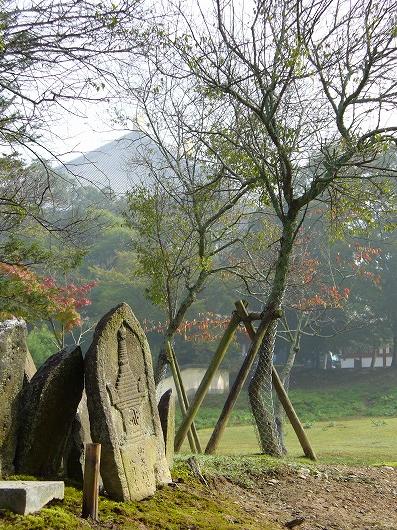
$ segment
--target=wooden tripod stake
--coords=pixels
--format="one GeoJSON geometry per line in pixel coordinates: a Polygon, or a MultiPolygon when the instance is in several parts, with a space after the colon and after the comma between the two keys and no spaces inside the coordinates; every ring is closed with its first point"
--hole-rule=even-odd
{"type": "Polygon", "coordinates": [[[100,471],[100,466],[101,444],[95,443],[86,444],[85,453],[84,481],[83,486],[83,494],[82,517],[85,518],[90,518],[97,522],[98,518],[98,507],[99,493],[100,471]]]}
{"type": "MultiPolygon", "coordinates": [[[[226,401],[220,416],[205,450],[205,454],[213,454],[217,448],[228,422],[234,406],[246,380],[256,356],[252,352],[245,359],[238,374],[226,401]]],[[[316,461],[316,455],[309,441],[301,423],[286,392],[275,368],[272,365],[272,378],[273,384],[279,399],[294,430],[303,449],[305,456],[316,461]]],[[[243,321],[250,339],[254,341],[256,333],[249,319],[249,315],[245,305],[242,301],[237,301],[236,306],[237,310],[243,321]]]]}
{"type": "MultiPolygon", "coordinates": [[[[183,418],[185,418],[187,410],[189,407],[189,403],[184,386],[180,370],[174,350],[168,341],[166,346],[167,350],[167,355],[169,360],[174,381],[178,397],[178,401],[180,406],[183,418]]],[[[203,453],[195,424],[193,421],[187,435],[190,448],[193,453],[203,453]]]]}
{"type": "Polygon", "coordinates": [[[235,312],[234,312],[208,368],[191,403],[184,419],[175,436],[175,451],[179,451],[195,417],[209,389],[212,380],[216,371],[219,367],[229,346],[232,341],[238,326],[241,320],[239,315],[235,312]]]}

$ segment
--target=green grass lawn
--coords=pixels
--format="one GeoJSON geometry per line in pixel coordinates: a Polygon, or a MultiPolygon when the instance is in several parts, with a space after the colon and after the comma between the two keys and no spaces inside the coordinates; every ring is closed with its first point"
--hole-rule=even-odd
{"type": "MultiPolygon", "coordinates": [[[[397,462],[397,370],[385,369],[356,371],[344,370],[325,371],[321,370],[307,370],[293,375],[292,387],[289,394],[292,402],[306,430],[310,440],[320,460],[325,463],[346,463],[362,465],[372,465],[384,463],[397,462]]],[[[259,451],[253,418],[246,388],[238,398],[218,454],[224,455],[253,454],[259,451]]],[[[213,394],[206,397],[195,421],[204,447],[218,418],[226,396],[213,394]]],[[[295,459],[303,454],[297,439],[289,424],[286,430],[286,442],[289,453],[288,458],[295,459]]],[[[178,409],[177,424],[182,419],[178,409]]],[[[183,447],[188,450],[187,444],[183,447]]]]}
{"type": "MultiPolygon", "coordinates": [[[[310,424],[306,424],[306,431],[320,461],[326,463],[345,463],[355,465],[397,464],[397,418],[362,418],[322,422],[317,422],[310,424]]],[[[240,455],[257,453],[259,449],[255,429],[253,425],[229,426],[226,431],[218,452],[223,455],[240,455]]],[[[288,425],[286,431],[286,443],[289,452],[288,456],[293,459],[302,456],[302,451],[292,428],[288,425]]],[[[211,429],[203,429],[199,431],[200,438],[204,447],[210,437],[211,429]]],[[[188,450],[186,442],[183,449],[188,450]]]]}
{"type": "MultiPolygon", "coordinates": [[[[296,411],[303,422],[338,421],[342,418],[354,417],[358,418],[397,417],[397,370],[391,369],[386,370],[379,369],[375,370],[352,371],[348,370],[310,370],[296,374],[289,395],[296,411]]],[[[226,398],[226,395],[211,394],[206,397],[195,421],[198,429],[210,428],[215,425],[226,398]]],[[[230,426],[250,425],[253,421],[247,392],[245,388],[238,399],[230,420],[230,426]]],[[[182,418],[178,408],[177,413],[177,422],[182,418]]]]}

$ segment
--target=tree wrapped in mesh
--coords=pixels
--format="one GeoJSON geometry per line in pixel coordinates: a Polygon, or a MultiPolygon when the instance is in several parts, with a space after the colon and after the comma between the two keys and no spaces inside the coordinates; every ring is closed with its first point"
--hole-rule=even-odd
{"type": "MultiPolygon", "coordinates": [[[[262,314],[263,318],[282,306],[295,242],[307,213],[313,205],[327,203],[332,207],[349,202],[354,208],[354,224],[360,228],[370,224],[375,212],[368,200],[369,195],[377,197],[381,205],[390,188],[388,181],[396,176],[396,162],[390,149],[397,141],[397,125],[392,118],[397,102],[394,73],[397,63],[395,20],[389,14],[397,9],[394,0],[376,4],[367,0],[333,3],[323,0],[314,3],[297,0],[284,2],[254,1],[250,10],[242,3],[214,0],[210,8],[203,9],[200,1],[189,9],[168,5],[157,31],[158,44],[165,50],[160,59],[158,52],[152,55],[153,65],[185,87],[198,85],[218,103],[196,134],[205,145],[210,144],[219,157],[229,148],[229,161],[239,173],[242,165],[258,174],[262,201],[268,205],[280,224],[276,263],[262,314]],[[168,31],[167,18],[171,14],[180,21],[168,31]],[[224,147],[216,149],[216,141],[224,147]],[[201,16],[202,24],[196,22],[201,16]]],[[[259,352],[259,368],[272,362],[275,326],[265,332],[261,323],[251,349],[259,352]]],[[[260,393],[268,385],[269,371],[262,377],[255,371],[250,395],[258,401],[257,418],[266,416],[260,393]]]]}

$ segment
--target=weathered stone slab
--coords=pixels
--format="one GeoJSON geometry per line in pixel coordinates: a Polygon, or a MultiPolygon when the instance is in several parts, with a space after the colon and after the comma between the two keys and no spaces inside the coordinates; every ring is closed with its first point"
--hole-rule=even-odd
{"type": "Polygon", "coordinates": [[[41,477],[52,477],[57,475],[60,469],[67,439],[81,398],[84,384],[84,366],[80,346],[72,348],[66,348],[48,358],[35,374],[23,393],[22,424],[17,448],[16,465],[18,472],[41,477]]]}
{"type": "Polygon", "coordinates": [[[13,463],[16,449],[18,428],[19,424],[19,410],[24,378],[24,372],[27,354],[26,337],[26,326],[23,320],[12,319],[0,323],[0,477],[5,476],[14,472],[14,468],[13,463]]]}
{"type": "Polygon", "coordinates": [[[38,511],[50,501],[54,499],[62,500],[64,497],[64,482],[60,481],[0,481],[0,509],[6,509],[22,515],[26,515],[30,513],[38,511]]]}
{"type": "Polygon", "coordinates": [[[175,423],[175,397],[171,388],[165,392],[160,399],[158,406],[159,415],[162,429],[165,446],[166,456],[169,466],[172,467],[174,456],[175,423]]]}
{"type": "Polygon", "coordinates": [[[157,484],[169,483],[171,479],[168,465],[165,455],[164,444],[157,407],[151,355],[145,335],[128,304],[121,304],[104,316],[97,326],[92,344],[85,358],[86,390],[92,437],[93,442],[102,444],[101,455],[101,475],[105,489],[111,498],[118,500],[139,500],[154,494],[157,484]]]}
{"type": "Polygon", "coordinates": [[[84,391],[75,416],[65,449],[64,460],[64,472],[67,477],[82,484],[83,480],[85,449],[85,444],[91,443],[90,428],[86,393],[84,391]]]}

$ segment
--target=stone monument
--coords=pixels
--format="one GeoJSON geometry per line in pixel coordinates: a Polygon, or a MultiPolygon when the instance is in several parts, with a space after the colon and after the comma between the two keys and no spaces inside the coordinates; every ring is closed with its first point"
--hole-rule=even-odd
{"type": "Polygon", "coordinates": [[[172,482],[165,454],[163,437],[157,408],[151,355],[145,335],[138,321],[127,304],[121,304],[105,315],[97,325],[92,345],[86,355],[85,362],[86,389],[92,439],[94,443],[102,443],[101,456],[101,472],[104,488],[111,498],[122,501],[137,500],[153,495],[157,485],[172,482]]]}
{"type": "Polygon", "coordinates": [[[171,468],[173,463],[174,453],[175,425],[175,397],[171,388],[162,395],[159,402],[158,408],[165,446],[166,456],[168,462],[171,468]]]}
{"type": "Polygon", "coordinates": [[[92,442],[90,434],[90,428],[86,393],[84,391],[75,416],[65,449],[64,458],[64,472],[67,477],[81,484],[83,483],[83,477],[85,453],[85,445],[92,442]]]}
{"type": "Polygon", "coordinates": [[[48,358],[35,374],[25,389],[23,396],[23,405],[21,413],[22,424],[19,436],[16,458],[16,468],[19,473],[28,474],[40,477],[53,477],[59,473],[67,439],[82,395],[84,382],[84,366],[81,350],[78,346],[64,349],[48,358]]]}
{"type": "Polygon", "coordinates": [[[0,476],[5,476],[14,472],[14,468],[13,463],[15,454],[17,439],[17,435],[19,424],[19,411],[21,396],[24,380],[25,365],[27,356],[26,335],[26,326],[23,320],[12,319],[0,323],[0,476]]]}

